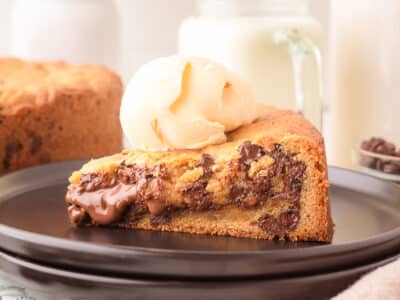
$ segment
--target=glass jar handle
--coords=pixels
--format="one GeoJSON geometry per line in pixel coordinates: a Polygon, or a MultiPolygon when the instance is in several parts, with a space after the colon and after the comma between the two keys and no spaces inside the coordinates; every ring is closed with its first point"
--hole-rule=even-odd
{"type": "MultiPolygon", "coordinates": [[[[296,105],[296,109],[298,113],[303,114],[304,110],[304,96],[302,75],[303,65],[305,58],[311,56],[315,61],[317,67],[318,89],[317,93],[322,100],[322,97],[322,82],[321,59],[321,51],[310,39],[301,35],[298,30],[279,30],[274,33],[274,42],[278,45],[286,45],[290,57],[292,62],[295,97],[296,105]]],[[[322,107],[322,102],[321,100],[320,106],[322,107]]]]}

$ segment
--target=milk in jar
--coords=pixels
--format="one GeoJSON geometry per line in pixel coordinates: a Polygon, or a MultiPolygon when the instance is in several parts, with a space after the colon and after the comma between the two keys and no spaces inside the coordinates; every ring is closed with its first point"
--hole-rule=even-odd
{"type": "Polygon", "coordinates": [[[302,0],[262,0],[258,1],[222,0],[203,0],[198,2],[200,15],[195,17],[189,17],[181,24],[179,36],[179,53],[186,55],[207,57],[223,64],[235,71],[251,82],[254,88],[258,102],[300,112],[318,128],[322,127],[322,109],[321,56],[323,40],[323,33],[320,24],[310,16],[308,9],[308,1],[302,0]]]}

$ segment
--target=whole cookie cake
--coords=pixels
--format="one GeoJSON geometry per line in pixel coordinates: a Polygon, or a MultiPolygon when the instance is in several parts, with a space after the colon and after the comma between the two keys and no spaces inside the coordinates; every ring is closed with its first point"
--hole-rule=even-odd
{"type": "Polygon", "coordinates": [[[122,144],[122,133],[118,117],[123,88],[120,78],[106,67],[90,65],[73,65],[60,62],[45,62],[41,63],[31,62],[10,58],[1,58],[0,63],[0,175],[18,169],[43,163],[73,159],[102,156],[120,151],[122,144]]]}

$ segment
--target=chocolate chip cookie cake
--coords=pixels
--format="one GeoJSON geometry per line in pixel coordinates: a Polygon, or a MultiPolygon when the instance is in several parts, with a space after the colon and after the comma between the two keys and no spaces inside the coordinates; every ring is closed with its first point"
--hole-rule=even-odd
{"type": "Polygon", "coordinates": [[[9,58],[1,58],[0,63],[0,175],[22,168],[48,162],[107,155],[120,151],[122,147],[122,132],[118,117],[122,93],[122,83],[118,76],[104,67],[87,65],[74,65],[58,62],[35,63],[9,58]]]}
{"type": "Polygon", "coordinates": [[[333,231],[329,205],[327,171],[323,140],[319,132],[307,121],[297,113],[256,104],[245,83],[221,67],[203,60],[173,57],[146,68],[154,75],[148,87],[144,87],[143,73],[138,75],[131,81],[125,94],[121,108],[121,123],[134,148],[114,155],[90,161],[72,175],[66,196],[69,218],[75,226],[91,226],[98,225],[138,229],[221,235],[262,239],[280,239],[331,242],[333,231]],[[157,89],[166,82],[159,78],[168,78],[168,86],[172,87],[177,81],[177,93],[167,94],[171,89],[161,88],[162,93],[151,92],[152,98],[147,97],[145,88],[157,89]],[[209,138],[220,133],[216,130],[211,132],[208,122],[222,124],[226,131],[217,138],[209,138]],[[165,106],[165,111],[150,109],[151,103],[161,103],[165,98],[174,99],[165,106]],[[140,122],[127,111],[136,111],[142,104],[140,122]],[[171,131],[169,126],[183,128],[183,135],[174,139],[173,132],[180,135],[181,131],[171,131]],[[182,138],[187,131],[190,127],[196,137],[182,138]],[[204,109],[204,101],[211,101],[212,110],[204,109]],[[208,77],[209,83],[203,86],[203,77],[208,77]],[[200,108],[196,106],[195,99],[200,99],[200,108]],[[242,102],[249,105],[241,110],[242,102]],[[141,132],[134,132],[134,127],[140,128],[141,132]],[[241,123],[232,125],[239,118],[241,123]],[[239,110],[231,110],[235,105],[239,110]]]}

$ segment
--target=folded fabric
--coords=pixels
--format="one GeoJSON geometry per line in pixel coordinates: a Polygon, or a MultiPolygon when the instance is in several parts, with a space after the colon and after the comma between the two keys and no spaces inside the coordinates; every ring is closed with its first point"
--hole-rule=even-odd
{"type": "Polygon", "coordinates": [[[348,289],[342,292],[330,300],[400,300],[400,259],[397,260],[389,264],[379,268],[363,277],[348,289]]]}

